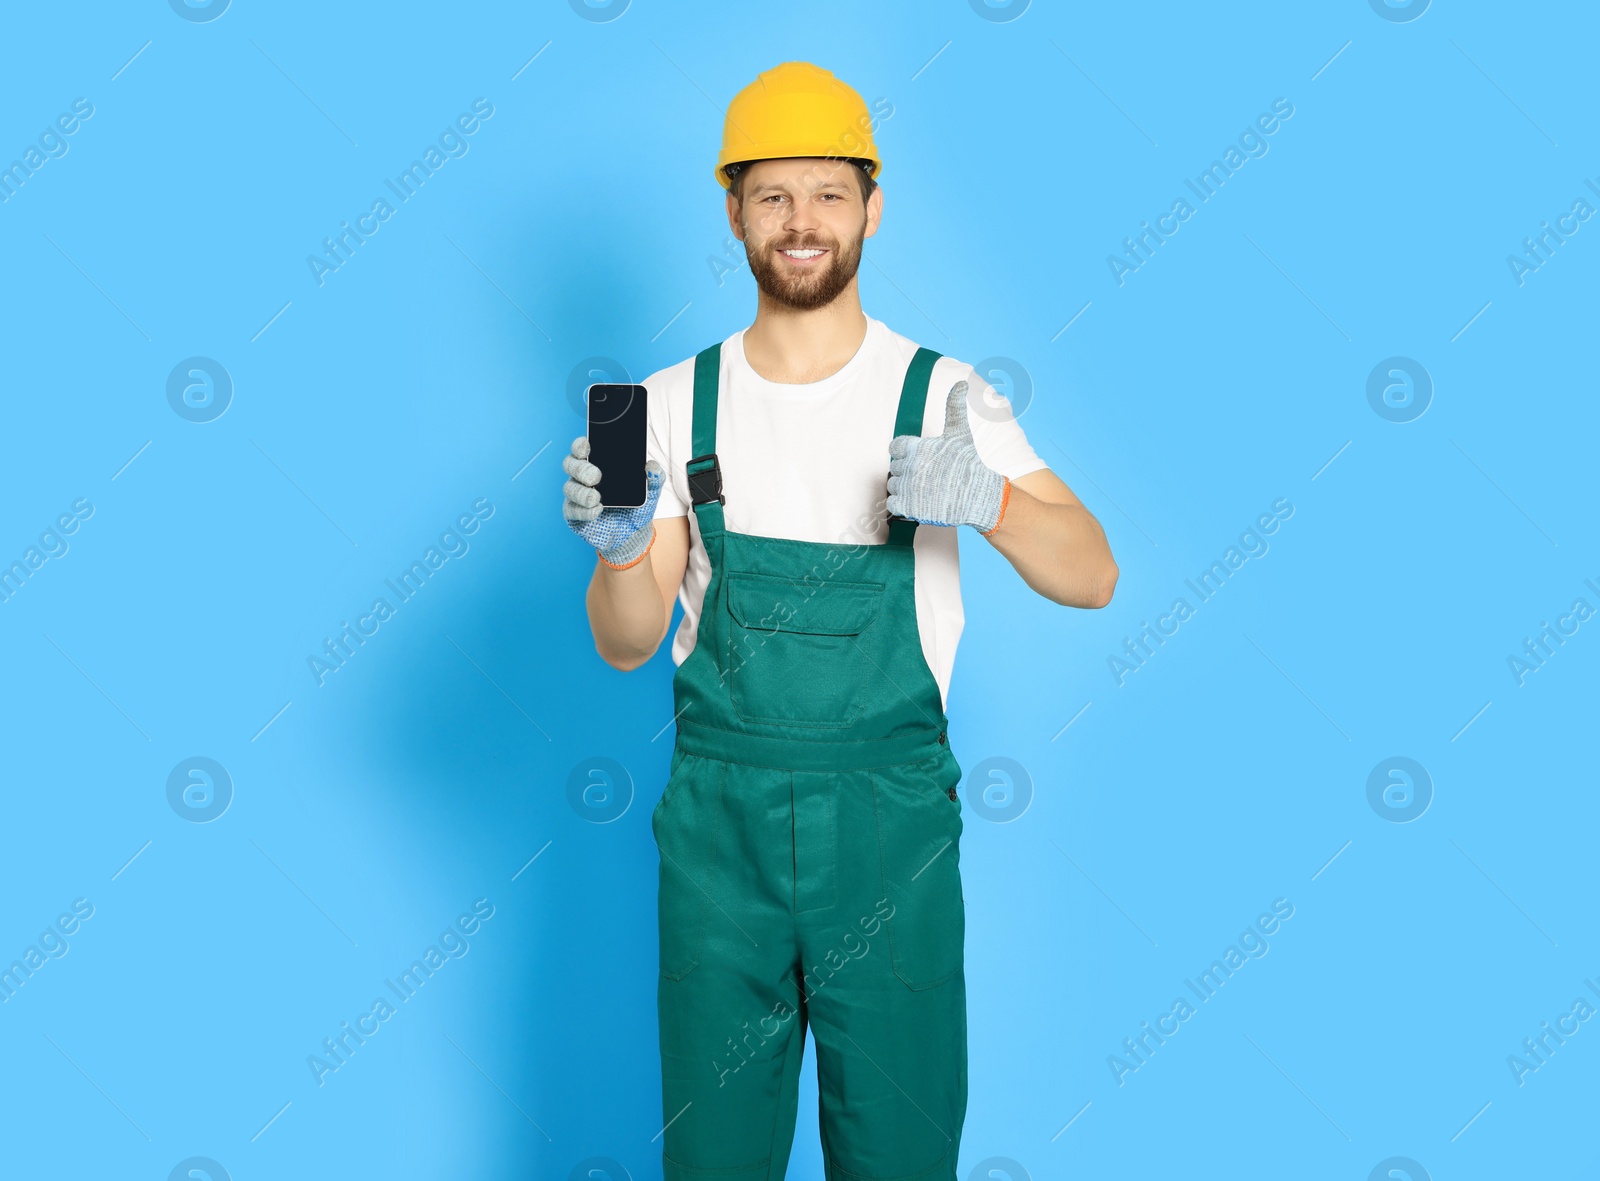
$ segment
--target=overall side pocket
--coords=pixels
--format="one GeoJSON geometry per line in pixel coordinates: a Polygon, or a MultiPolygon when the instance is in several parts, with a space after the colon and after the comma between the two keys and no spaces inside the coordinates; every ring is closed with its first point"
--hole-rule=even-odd
{"type": "Polygon", "coordinates": [[[909,989],[920,990],[940,985],[962,969],[964,952],[964,907],[959,870],[959,844],[963,826],[959,802],[948,797],[953,785],[937,773],[943,764],[937,759],[909,765],[873,769],[870,773],[877,817],[883,888],[894,909],[886,921],[893,971],[909,989]]]}
{"type": "Polygon", "coordinates": [[[700,963],[718,853],[722,810],[719,804],[726,767],[718,762],[692,755],[674,758],[675,767],[652,816],[652,828],[660,856],[658,895],[659,964],[661,975],[671,980],[682,980],[700,963]]]}

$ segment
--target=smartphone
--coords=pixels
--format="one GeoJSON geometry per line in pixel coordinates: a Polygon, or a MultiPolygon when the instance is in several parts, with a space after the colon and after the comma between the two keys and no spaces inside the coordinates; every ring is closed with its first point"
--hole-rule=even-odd
{"type": "Polygon", "coordinates": [[[647,391],[644,385],[597,383],[589,386],[587,392],[589,460],[601,470],[599,489],[602,507],[639,507],[646,501],[646,479],[647,391]]]}

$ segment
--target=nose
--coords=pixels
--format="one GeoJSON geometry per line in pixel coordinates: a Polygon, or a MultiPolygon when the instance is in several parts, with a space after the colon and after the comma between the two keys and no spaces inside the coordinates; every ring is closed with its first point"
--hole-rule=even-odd
{"type": "Polygon", "coordinates": [[[789,211],[784,223],[784,229],[795,235],[805,234],[817,228],[820,222],[809,200],[791,202],[789,211]]]}

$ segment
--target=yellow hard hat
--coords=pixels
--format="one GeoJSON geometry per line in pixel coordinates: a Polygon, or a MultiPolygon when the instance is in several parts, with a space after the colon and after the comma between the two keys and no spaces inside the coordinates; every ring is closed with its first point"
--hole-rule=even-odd
{"type": "Polygon", "coordinates": [[[808,62],[786,62],[761,74],[735,96],[726,111],[722,146],[715,168],[716,181],[726,190],[732,185],[723,168],[729,164],[773,158],[830,157],[862,160],[874,182],[881,171],[881,161],[872,138],[872,120],[861,94],[829,72],[808,62]]]}

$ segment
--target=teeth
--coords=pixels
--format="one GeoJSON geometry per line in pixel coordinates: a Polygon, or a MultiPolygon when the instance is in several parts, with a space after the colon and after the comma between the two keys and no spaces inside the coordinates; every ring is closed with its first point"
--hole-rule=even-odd
{"type": "Polygon", "coordinates": [[[799,250],[783,250],[782,252],[791,257],[802,259],[814,258],[824,252],[822,249],[803,249],[799,250]]]}

